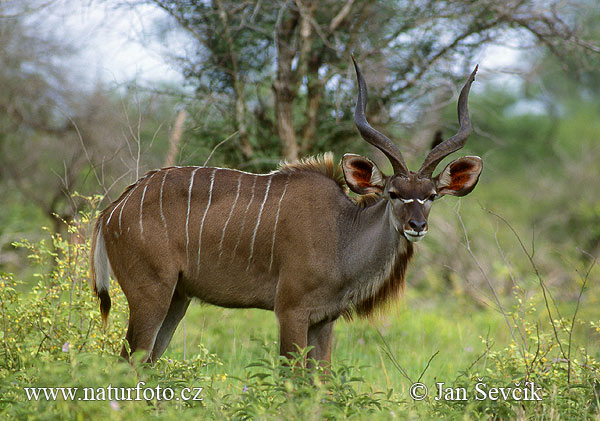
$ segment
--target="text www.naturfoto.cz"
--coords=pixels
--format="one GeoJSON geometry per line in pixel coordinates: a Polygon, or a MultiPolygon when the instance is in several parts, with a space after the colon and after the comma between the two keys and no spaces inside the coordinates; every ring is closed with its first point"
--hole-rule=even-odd
{"type": "Polygon", "coordinates": [[[144,387],[145,382],[140,382],[134,387],[115,387],[111,385],[104,387],[85,387],[81,388],[77,387],[25,387],[24,389],[28,400],[39,400],[54,401],[59,399],[73,401],[150,401],[154,400],[165,401],[179,400],[186,401],[198,401],[202,400],[201,394],[203,387],[184,387],[177,395],[171,387],[162,387],[158,385],[155,387],[144,387]]]}

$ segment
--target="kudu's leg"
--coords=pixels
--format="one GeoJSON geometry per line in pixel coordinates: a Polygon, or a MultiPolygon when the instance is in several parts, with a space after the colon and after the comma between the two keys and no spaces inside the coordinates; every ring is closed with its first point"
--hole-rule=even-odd
{"type": "Polygon", "coordinates": [[[299,352],[298,346],[300,349],[307,347],[308,321],[308,315],[306,311],[296,311],[292,310],[280,311],[275,310],[279,322],[280,330],[280,355],[285,356],[289,358],[293,358],[291,354],[299,352]]]}
{"type": "Polygon", "coordinates": [[[173,295],[168,312],[158,332],[151,356],[152,364],[161,357],[169,344],[176,328],[183,317],[191,301],[191,299],[180,291],[176,289],[173,295]]]}
{"type": "Polygon", "coordinates": [[[139,308],[130,308],[130,314],[126,338],[130,351],[129,353],[124,345],[121,352],[121,356],[129,360],[130,355],[139,350],[144,350],[148,352],[141,362],[145,362],[150,359],[152,350],[157,334],[166,315],[168,310],[168,305],[151,308],[143,307],[139,308]],[[147,312],[144,314],[144,309],[147,312]]]}
{"type": "Polygon", "coordinates": [[[309,352],[308,357],[320,362],[331,363],[331,348],[332,342],[334,321],[323,321],[309,327],[308,332],[308,345],[314,348],[309,352]]]}
{"type": "Polygon", "coordinates": [[[126,338],[129,345],[130,353],[128,353],[124,345],[121,352],[122,357],[129,359],[130,354],[138,350],[143,350],[148,351],[143,361],[147,361],[151,356],[151,352],[154,347],[155,341],[160,328],[167,315],[169,310],[175,282],[169,282],[155,276],[141,276],[137,278],[137,283],[127,284],[129,287],[123,289],[128,301],[130,310],[128,327],[126,338]]]}

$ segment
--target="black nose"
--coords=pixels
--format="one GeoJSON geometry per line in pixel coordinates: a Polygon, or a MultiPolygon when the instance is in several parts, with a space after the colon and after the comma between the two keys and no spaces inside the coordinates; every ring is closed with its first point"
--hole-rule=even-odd
{"type": "Polygon", "coordinates": [[[414,231],[419,232],[423,231],[426,227],[427,223],[426,221],[422,221],[410,220],[409,223],[409,225],[414,231]]]}

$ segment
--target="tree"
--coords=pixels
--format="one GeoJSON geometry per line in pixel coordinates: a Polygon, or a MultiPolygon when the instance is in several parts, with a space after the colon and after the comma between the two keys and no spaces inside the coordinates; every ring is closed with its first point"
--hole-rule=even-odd
{"type": "Polygon", "coordinates": [[[369,86],[378,93],[372,96],[369,112],[373,121],[380,127],[389,126],[404,108],[392,107],[394,102],[411,101],[428,93],[433,80],[462,78],[473,66],[473,57],[488,44],[501,42],[516,36],[527,42],[542,44],[558,55],[566,45],[575,45],[593,52],[596,47],[583,41],[561,15],[572,3],[560,1],[517,0],[501,2],[491,0],[469,1],[348,0],[344,2],[325,0],[234,1],[230,0],[196,1],[180,1],[146,0],[167,12],[173,24],[169,29],[190,34],[190,46],[185,53],[173,52],[172,57],[191,85],[195,87],[200,101],[211,101],[223,118],[220,139],[237,130],[240,136],[241,162],[250,160],[256,150],[279,144],[282,151],[271,151],[267,154],[293,159],[303,154],[318,152],[336,145],[347,146],[347,139],[355,139],[350,112],[354,98],[354,83],[348,69],[350,53],[354,52],[367,71],[369,86]]]}
{"type": "MultiPolygon", "coordinates": [[[[91,89],[75,78],[68,68],[69,61],[75,52],[73,48],[43,33],[21,14],[16,6],[8,13],[0,7],[0,35],[0,44],[4,47],[0,53],[0,167],[0,188],[4,197],[10,198],[5,208],[5,217],[13,203],[26,203],[34,206],[51,221],[53,230],[58,233],[64,229],[63,220],[69,221],[78,214],[82,201],[72,195],[76,191],[83,194],[103,193],[110,198],[115,181],[121,188],[123,182],[131,182],[145,167],[140,161],[137,153],[143,154],[157,133],[161,123],[157,115],[164,120],[172,116],[164,111],[169,99],[153,100],[152,94],[139,94],[134,90],[116,93],[110,91],[101,82],[91,89]]],[[[159,165],[163,158],[150,159],[146,163],[159,165]]],[[[26,8],[34,3],[20,5],[26,8]]]]}

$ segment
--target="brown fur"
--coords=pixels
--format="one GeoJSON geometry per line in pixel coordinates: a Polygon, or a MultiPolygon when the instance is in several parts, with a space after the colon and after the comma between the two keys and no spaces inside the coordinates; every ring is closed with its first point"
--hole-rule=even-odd
{"type": "Polygon", "coordinates": [[[378,202],[381,198],[380,194],[374,193],[370,193],[368,194],[356,196],[351,197],[351,198],[358,207],[365,208],[371,206],[378,202]]]}
{"type": "MultiPolygon", "coordinates": [[[[342,168],[340,164],[335,164],[332,152],[328,152],[322,155],[312,156],[306,157],[296,161],[289,162],[283,161],[280,165],[279,171],[283,173],[292,173],[302,171],[316,172],[322,174],[336,182],[343,190],[346,194],[350,193],[345,181],[342,168]]],[[[370,206],[376,203],[382,197],[376,193],[370,193],[363,195],[355,195],[349,196],[356,205],[362,208],[370,206]]]]}
{"type": "Polygon", "coordinates": [[[278,171],[285,174],[291,174],[302,171],[315,172],[320,173],[333,180],[346,192],[347,189],[342,170],[340,165],[335,163],[334,160],[333,153],[328,152],[321,155],[305,157],[296,161],[289,162],[285,161],[281,162],[278,171]]]}
{"type": "Polygon", "coordinates": [[[111,300],[108,291],[98,291],[96,283],[96,277],[94,253],[95,253],[97,236],[105,217],[109,214],[116,205],[122,201],[129,192],[145,179],[158,171],[159,170],[151,170],[137,180],[126,188],[121,195],[102,211],[97,219],[93,232],[90,254],[90,277],[92,289],[100,302],[100,307],[103,326],[106,326],[111,306],[111,300]]]}
{"type": "MultiPolygon", "coordinates": [[[[404,290],[404,277],[406,268],[413,252],[412,245],[409,244],[407,253],[397,257],[389,278],[385,280],[382,286],[377,293],[355,306],[344,311],[344,318],[351,320],[353,313],[361,317],[371,317],[375,311],[381,311],[404,290]]],[[[315,172],[323,175],[335,181],[345,193],[350,194],[345,181],[341,165],[335,164],[333,155],[330,151],[322,155],[310,156],[291,162],[283,161],[277,171],[287,175],[299,172],[315,172]]],[[[122,194],[101,212],[93,233],[91,253],[93,257],[96,247],[96,240],[101,221],[137,186],[144,180],[156,173],[159,170],[151,170],[135,182],[126,187],[122,194]]],[[[99,292],[96,287],[94,259],[91,258],[91,285],[95,295],[99,298],[103,323],[105,326],[111,306],[110,296],[104,291],[99,292]]],[[[381,200],[381,196],[376,193],[348,196],[358,207],[365,208],[371,206],[381,200]]],[[[173,168],[169,167],[162,170],[173,168]]]]}
{"type": "MultiPolygon", "coordinates": [[[[155,169],[149,171],[133,183],[126,187],[122,194],[101,212],[98,218],[99,221],[103,219],[106,215],[110,213],[115,206],[119,203],[129,194],[131,190],[137,186],[144,180],[161,170],[166,170],[175,167],[166,167],[159,170],[155,169]]],[[[98,222],[97,223],[94,232],[96,235],[96,230],[98,227],[98,222]]],[[[93,249],[95,246],[95,240],[92,247],[93,249]]]]}
{"type": "MultiPolygon", "coordinates": [[[[352,307],[345,310],[342,316],[350,321],[355,313],[359,318],[372,317],[376,312],[382,311],[404,291],[405,283],[405,272],[413,253],[413,245],[409,243],[406,252],[396,257],[395,263],[390,275],[375,294],[352,307]]],[[[323,155],[306,157],[297,161],[281,163],[279,171],[286,173],[291,173],[301,171],[308,171],[320,173],[334,180],[348,195],[349,191],[346,185],[341,165],[335,165],[332,152],[323,155]]],[[[380,194],[376,193],[361,195],[349,196],[356,205],[362,208],[369,207],[381,200],[380,194]]]]}
{"type": "MultiPolygon", "coordinates": [[[[379,289],[377,293],[364,300],[354,307],[354,311],[360,318],[368,318],[386,309],[389,304],[395,301],[404,290],[405,286],[405,273],[409,262],[413,254],[413,247],[411,243],[408,243],[406,252],[396,257],[395,263],[390,275],[379,289]]],[[[343,316],[347,319],[351,319],[351,316],[347,310],[343,316]]]]}
{"type": "MultiPolygon", "coordinates": [[[[292,350],[291,343],[297,343],[303,336],[300,330],[303,323],[308,323],[308,328],[310,340],[309,344],[319,347],[317,357],[330,360],[331,328],[333,322],[340,314],[350,320],[354,314],[359,317],[369,317],[383,308],[403,291],[405,271],[409,260],[412,255],[412,245],[402,245],[390,253],[386,265],[385,274],[374,280],[372,285],[365,285],[363,280],[357,278],[353,279],[354,299],[344,303],[341,307],[337,307],[333,314],[322,314],[323,319],[316,318],[303,321],[303,308],[296,311],[292,305],[287,303],[287,299],[293,300],[293,304],[298,300],[309,296],[313,288],[320,288],[320,285],[309,277],[305,284],[306,291],[299,297],[294,288],[300,288],[299,283],[290,281],[295,275],[297,271],[302,271],[302,266],[298,266],[291,276],[283,277],[280,285],[275,288],[275,276],[270,276],[270,264],[267,271],[264,267],[259,270],[254,268],[266,262],[270,249],[266,247],[259,248],[259,244],[267,238],[279,247],[290,247],[290,243],[283,235],[291,230],[301,244],[314,241],[311,237],[312,231],[307,229],[303,229],[301,224],[294,226],[294,218],[297,206],[299,214],[312,215],[311,222],[315,227],[316,233],[330,232],[316,247],[323,252],[327,248],[319,249],[324,243],[331,244],[330,250],[334,250],[335,224],[330,222],[319,225],[319,214],[313,204],[307,204],[298,199],[294,204],[294,211],[290,210],[290,202],[292,195],[303,190],[310,193],[323,175],[336,183],[325,183],[314,193],[320,198],[338,195],[346,195],[354,205],[351,205],[338,197],[339,206],[355,206],[363,211],[367,211],[378,203],[382,204],[381,196],[375,193],[358,196],[348,196],[349,190],[346,185],[341,165],[335,163],[331,152],[321,156],[305,158],[294,162],[283,162],[278,170],[273,172],[271,177],[258,177],[241,173],[232,172],[222,169],[211,169],[192,167],[173,168],[168,180],[170,184],[165,185],[165,195],[172,201],[174,197],[178,198],[179,202],[171,202],[169,208],[165,208],[166,215],[169,220],[168,227],[171,233],[177,232],[180,237],[179,249],[182,249],[181,236],[186,233],[184,245],[187,253],[187,235],[188,231],[187,220],[184,228],[183,222],[175,223],[175,217],[181,217],[185,216],[186,205],[184,200],[194,200],[207,201],[206,192],[212,191],[212,183],[217,170],[215,186],[230,188],[224,192],[216,190],[212,194],[212,208],[202,206],[192,206],[190,214],[188,201],[188,218],[191,214],[189,232],[195,236],[199,227],[199,216],[206,218],[205,235],[211,235],[210,227],[214,227],[211,234],[218,239],[224,240],[224,249],[228,247],[233,248],[233,256],[227,265],[216,263],[215,272],[228,270],[232,264],[238,264],[242,259],[246,270],[239,271],[245,278],[244,282],[251,284],[255,295],[251,297],[229,293],[222,286],[212,287],[204,289],[193,283],[194,277],[194,272],[180,269],[177,265],[182,263],[174,263],[175,255],[172,250],[177,247],[173,241],[175,237],[167,237],[167,243],[162,245],[164,253],[171,252],[170,271],[179,268],[179,274],[177,280],[172,273],[170,278],[164,277],[161,282],[151,283],[147,282],[142,286],[132,286],[132,282],[140,281],[128,272],[133,271],[127,262],[134,253],[145,253],[151,256],[157,250],[152,247],[145,248],[147,243],[159,243],[163,239],[162,234],[157,234],[153,237],[152,229],[153,219],[146,216],[147,206],[154,206],[154,232],[162,230],[161,222],[157,217],[156,207],[158,186],[162,177],[154,177],[153,182],[150,178],[159,171],[150,171],[134,183],[128,186],[118,199],[111,203],[101,214],[95,227],[92,248],[92,286],[99,299],[103,323],[107,318],[111,305],[108,290],[100,285],[96,285],[94,261],[94,254],[99,233],[101,228],[105,240],[109,239],[106,244],[108,256],[111,260],[111,266],[132,307],[138,309],[137,314],[130,313],[128,332],[126,338],[133,350],[138,347],[155,352],[152,356],[153,359],[158,358],[170,340],[170,336],[158,335],[153,344],[150,336],[146,335],[140,326],[144,327],[152,322],[152,328],[163,328],[138,310],[145,308],[140,303],[152,298],[156,300],[161,296],[168,294],[168,287],[163,287],[168,282],[173,282],[172,287],[182,291],[184,299],[179,299],[180,295],[174,293],[171,302],[161,303],[167,306],[158,310],[175,314],[179,311],[184,311],[192,296],[213,304],[229,307],[254,307],[274,310],[279,318],[280,326],[281,354],[285,355],[292,350]],[[229,229],[242,221],[235,248],[228,242],[230,238],[235,242],[235,237],[229,237],[231,231],[220,231],[222,220],[216,220],[218,225],[211,225],[219,215],[227,216],[229,203],[223,201],[226,194],[233,199],[237,179],[242,181],[242,189],[238,186],[238,195],[240,199],[240,205],[232,207],[229,216],[234,215],[232,222],[228,225],[229,229]],[[141,207],[142,187],[145,195],[147,186],[155,186],[147,192],[144,208],[144,221],[148,230],[145,239],[138,237],[140,233],[136,218],[140,215],[139,224],[141,228],[141,207]],[[248,221],[245,231],[243,229],[246,215],[257,215],[258,208],[262,210],[265,203],[267,204],[262,215],[262,225],[255,225],[254,232],[255,237],[251,236],[252,226],[248,221]],[[247,240],[252,239],[251,244],[255,246],[255,254],[251,261],[243,253],[248,253],[248,249],[237,248],[244,232],[247,240]],[[277,244],[275,240],[275,235],[271,236],[269,231],[266,235],[263,227],[273,224],[276,211],[279,218],[279,227],[277,233],[277,244]],[[193,188],[193,195],[188,193],[187,183],[190,179],[189,175],[194,173],[198,171],[193,188]],[[121,213],[125,206],[127,202],[127,209],[123,215],[123,225],[128,228],[121,231],[121,213]],[[287,205],[281,208],[281,214],[279,211],[281,202],[279,198],[286,198],[287,205]],[[299,182],[287,184],[294,174],[298,178],[299,182]],[[321,330],[320,325],[327,326],[322,333],[313,333],[321,330]],[[128,244],[122,249],[115,249],[119,244],[128,244]],[[309,184],[304,186],[300,180],[307,180],[309,184]],[[174,205],[180,206],[174,211],[174,205]],[[146,341],[140,346],[140,340],[146,341]],[[212,178],[208,177],[212,170],[212,178]],[[285,197],[285,189],[289,190],[285,197]],[[211,186],[210,191],[208,187],[209,181],[211,186]],[[220,205],[221,213],[217,212],[220,205]],[[281,312],[275,308],[284,309],[281,312]],[[109,223],[108,216],[112,215],[109,223]],[[243,204],[247,204],[245,211],[243,204]],[[170,307],[175,309],[172,313],[170,307]],[[289,292],[284,291],[289,288],[289,292]]],[[[326,252],[316,256],[311,255],[311,247],[299,250],[294,255],[300,254],[303,258],[298,261],[310,261],[316,270],[312,272],[328,280],[328,272],[319,273],[320,269],[326,267],[332,261],[326,252]]],[[[335,283],[341,281],[333,279],[330,291],[325,284],[323,290],[324,295],[331,294],[329,300],[323,302],[323,309],[329,304],[335,305],[336,295],[335,283]]],[[[287,267],[294,267],[294,260],[286,258],[292,254],[289,249],[284,249],[283,254],[287,267]]],[[[279,270],[281,263],[276,255],[272,274],[279,270]]],[[[172,326],[176,326],[176,316],[165,316],[169,321],[172,326]]],[[[190,244],[192,257],[198,249],[194,249],[194,240],[190,244]]],[[[213,249],[212,261],[219,261],[221,254],[217,259],[213,249]]],[[[309,300],[304,306],[309,309],[313,302],[309,300]]],[[[122,355],[127,357],[129,351],[124,348],[122,355]]],[[[189,191],[192,192],[192,184],[189,184],[189,191]]],[[[198,251],[198,263],[200,260],[200,252],[198,251]]],[[[301,346],[308,345],[300,341],[301,346]]],[[[146,256],[151,261],[157,260],[146,256]]],[[[319,313],[311,313],[311,317],[319,313]]],[[[183,261],[189,261],[189,257],[183,261]]],[[[320,298],[316,294],[315,299],[320,298]]]]}

